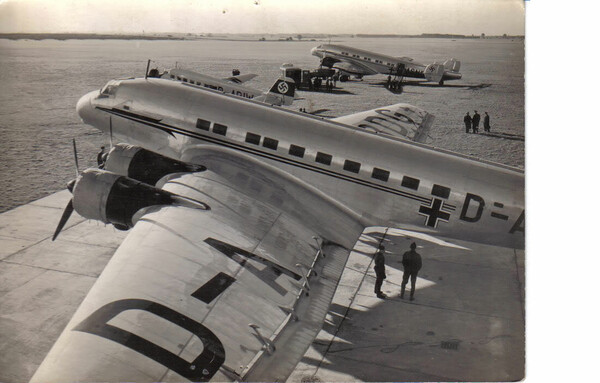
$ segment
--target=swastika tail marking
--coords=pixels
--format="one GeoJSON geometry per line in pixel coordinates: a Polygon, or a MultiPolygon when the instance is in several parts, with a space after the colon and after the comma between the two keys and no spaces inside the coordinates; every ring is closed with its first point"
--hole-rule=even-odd
{"type": "Polygon", "coordinates": [[[287,93],[289,89],[287,83],[283,82],[280,82],[278,85],[278,89],[280,93],[285,94],[287,93]]]}

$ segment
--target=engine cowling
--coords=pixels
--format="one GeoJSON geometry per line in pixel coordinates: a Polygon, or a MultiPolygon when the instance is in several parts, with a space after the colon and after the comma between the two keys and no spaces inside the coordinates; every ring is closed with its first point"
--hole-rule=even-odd
{"type": "Polygon", "coordinates": [[[125,230],[134,226],[134,216],[140,210],[149,206],[162,205],[177,205],[208,210],[209,206],[201,202],[192,200],[125,176],[98,169],[89,169],[81,173],[73,189],[73,206],[76,212],[85,218],[112,224],[118,229],[125,230]]]}
{"type": "Polygon", "coordinates": [[[105,170],[137,180],[150,185],[155,185],[163,177],[169,174],[176,173],[181,173],[198,172],[206,170],[205,166],[192,164],[173,159],[137,146],[125,144],[117,144],[110,150],[105,166],[105,170]]]}

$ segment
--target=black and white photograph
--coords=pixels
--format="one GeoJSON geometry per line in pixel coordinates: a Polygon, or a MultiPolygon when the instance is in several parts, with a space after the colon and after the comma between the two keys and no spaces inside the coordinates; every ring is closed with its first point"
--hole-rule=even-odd
{"type": "Polygon", "coordinates": [[[392,382],[519,381],[526,378],[526,232],[525,82],[526,2],[519,0],[226,0],[220,1],[0,0],[0,382],[392,382]]]}

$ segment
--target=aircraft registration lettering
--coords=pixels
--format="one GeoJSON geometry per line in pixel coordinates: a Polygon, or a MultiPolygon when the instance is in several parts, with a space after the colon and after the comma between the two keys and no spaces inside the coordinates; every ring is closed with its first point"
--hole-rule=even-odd
{"type": "Polygon", "coordinates": [[[225,361],[225,352],[222,342],[212,331],[200,323],[170,308],[158,303],[142,299],[125,299],[108,303],[97,310],[79,324],[72,329],[76,331],[84,332],[108,339],[127,347],[152,359],[188,379],[192,381],[205,382],[211,379],[225,361]],[[143,310],[160,317],[196,335],[201,341],[203,345],[203,351],[190,363],[169,351],[133,333],[108,324],[110,320],[126,310],[143,310]]]}
{"type": "Polygon", "coordinates": [[[467,193],[460,216],[460,219],[467,222],[475,222],[479,221],[482,215],[484,207],[485,207],[485,203],[484,199],[480,196],[471,193],[467,193]],[[472,201],[478,204],[476,208],[475,214],[470,214],[469,209],[472,201]]]}
{"type": "Polygon", "coordinates": [[[248,99],[252,99],[253,97],[253,95],[249,94],[248,93],[233,89],[231,92],[231,94],[241,97],[248,98],[248,99]]]}
{"type": "MultiPolygon", "coordinates": [[[[462,208],[459,219],[467,222],[474,223],[479,221],[482,217],[485,205],[485,201],[481,196],[467,192],[462,208]]],[[[520,215],[509,230],[509,233],[512,234],[519,231],[524,233],[524,228],[525,212],[523,209],[520,215]]],[[[498,211],[491,211],[490,216],[503,221],[508,221],[510,217],[509,216],[498,211]]],[[[499,202],[494,202],[493,206],[500,209],[504,208],[504,204],[499,202]]]]}
{"type": "Polygon", "coordinates": [[[509,233],[514,233],[518,231],[522,232],[524,235],[525,223],[525,211],[523,210],[518,218],[510,230],[509,233]]]}

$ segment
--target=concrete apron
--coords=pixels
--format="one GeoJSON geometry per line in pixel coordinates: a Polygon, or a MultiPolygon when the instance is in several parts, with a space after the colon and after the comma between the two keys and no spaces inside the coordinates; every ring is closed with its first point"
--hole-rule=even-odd
{"type": "Polygon", "coordinates": [[[377,298],[374,292],[375,277],[373,255],[382,237],[383,231],[376,231],[370,236],[363,235],[351,254],[330,308],[326,324],[287,382],[312,381],[344,382],[353,381],[514,381],[524,378],[525,362],[524,292],[524,251],[457,241],[453,242],[468,249],[446,247],[416,239],[423,263],[416,285],[415,300],[409,301],[410,281],[404,299],[399,298],[403,273],[401,262],[402,256],[414,239],[390,234],[395,229],[390,229],[382,242],[386,248],[386,278],[381,289],[389,297],[384,300],[377,298]]]}

